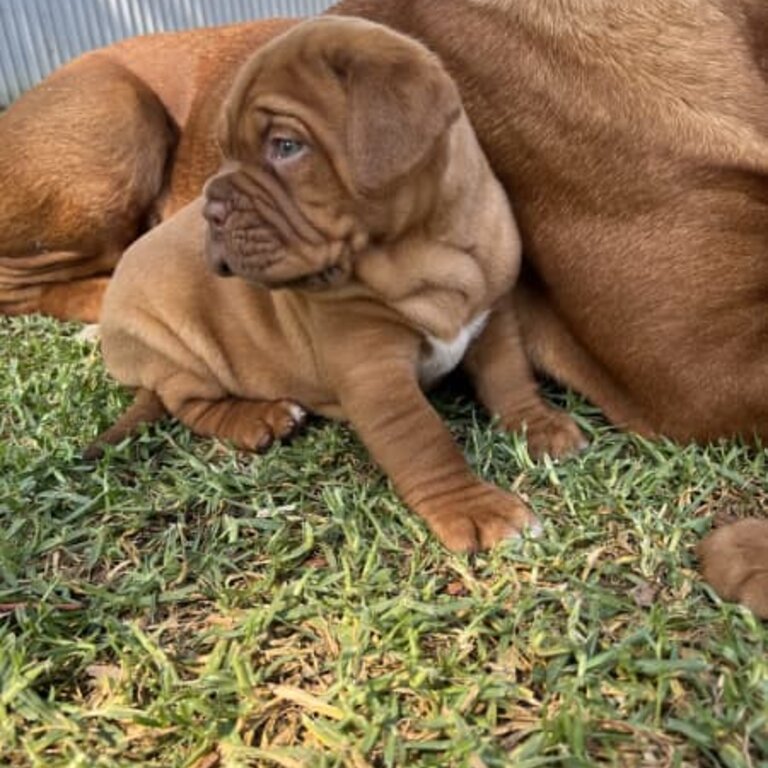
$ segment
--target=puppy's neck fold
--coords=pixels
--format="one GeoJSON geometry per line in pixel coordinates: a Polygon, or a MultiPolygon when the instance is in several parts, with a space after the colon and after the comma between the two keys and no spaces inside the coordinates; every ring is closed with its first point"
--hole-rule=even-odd
{"type": "Polygon", "coordinates": [[[445,162],[434,190],[434,199],[424,217],[411,223],[410,232],[395,241],[367,248],[356,256],[355,276],[362,285],[428,335],[445,340],[452,340],[466,324],[479,314],[486,311],[511,288],[519,270],[520,254],[520,239],[505,193],[491,171],[466,115],[462,115],[450,130],[445,142],[445,162]]]}

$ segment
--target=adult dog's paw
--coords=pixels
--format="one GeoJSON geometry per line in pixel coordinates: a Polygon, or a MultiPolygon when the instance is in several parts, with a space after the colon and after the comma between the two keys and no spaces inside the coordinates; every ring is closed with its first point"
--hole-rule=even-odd
{"type": "Polygon", "coordinates": [[[517,537],[527,529],[536,534],[540,531],[540,523],[521,498],[484,483],[479,483],[476,488],[468,489],[463,499],[451,499],[450,504],[445,504],[436,512],[425,516],[434,533],[447,548],[456,552],[472,552],[493,547],[497,543],[517,537]]]}
{"type": "Polygon", "coordinates": [[[724,600],[743,603],[761,618],[768,618],[768,520],[748,518],[714,530],[698,545],[697,550],[702,576],[724,600]]]}

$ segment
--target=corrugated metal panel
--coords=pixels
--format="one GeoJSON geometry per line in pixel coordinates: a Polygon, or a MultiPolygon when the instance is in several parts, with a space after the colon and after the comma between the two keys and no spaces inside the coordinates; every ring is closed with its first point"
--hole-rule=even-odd
{"type": "Polygon", "coordinates": [[[57,67],[83,52],[129,36],[160,31],[226,24],[250,19],[283,16],[306,16],[318,14],[331,5],[333,0],[0,0],[0,105],[6,105],[57,67]]]}

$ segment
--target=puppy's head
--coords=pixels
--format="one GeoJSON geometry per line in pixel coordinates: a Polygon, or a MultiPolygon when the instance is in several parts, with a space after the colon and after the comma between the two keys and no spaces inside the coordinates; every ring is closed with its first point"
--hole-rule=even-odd
{"type": "Polygon", "coordinates": [[[434,55],[419,43],[379,25],[357,19],[330,17],[306,21],[268,44],[243,66],[226,101],[218,139],[225,159],[221,171],[206,184],[204,213],[208,222],[207,258],[212,269],[223,275],[236,275],[270,288],[294,286],[319,288],[343,284],[351,273],[354,255],[374,237],[389,237],[394,224],[414,216],[427,195],[412,192],[404,206],[401,191],[428,183],[448,145],[443,139],[462,110],[457,89],[434,55]],[[398,216],[386,215],[400,195],[398,216]]]}

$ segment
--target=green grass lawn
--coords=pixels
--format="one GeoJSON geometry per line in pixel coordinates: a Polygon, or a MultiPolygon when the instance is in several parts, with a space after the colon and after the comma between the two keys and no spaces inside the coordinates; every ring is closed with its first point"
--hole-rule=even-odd
{"type": "Polygon", "coordinates": [[[549,394],[575,413],[593,443],[582,456],[559,464],[531,462],[520,438],[499,434],[464,394],[444,389],[437,404],[480,474],[525,495],[544,522],[544,535],[471,558],[448,554],[399,502],[349,429],[316,420],[298,439],[263,456],[244,455],[171,424],[159,425],[90,466],[78,457],[83,446],[121,411],[129,397],[106,378],[96,347],[77,338],[78,327],[40,319],[0,319],[0,435],[0,764],[12,766],[288,766],[665,766],[768,766],[768,627],[739,606],[721,604],[696,576],[693,548],[718,512],[749,514],[766,505],[766,453],[729,442],[706,448],[647,442],[613,431],[594,410],[574,396],[549,394]]]}

